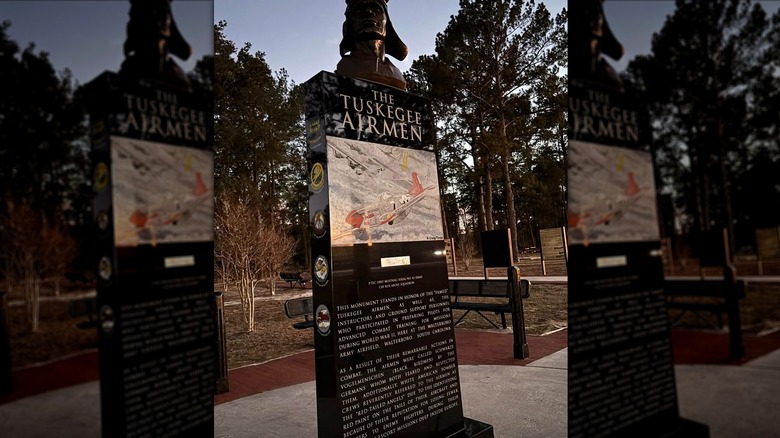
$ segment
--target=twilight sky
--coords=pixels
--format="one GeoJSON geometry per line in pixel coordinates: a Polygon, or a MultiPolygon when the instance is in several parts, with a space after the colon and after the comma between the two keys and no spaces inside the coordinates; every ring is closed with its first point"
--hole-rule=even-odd
{"type": "MultiPolygon", "coordinates": [[[[175,60],[188,72],[204,54],[213,52],[212,22],[227,20],[226,36],[240,47],[247,41],[252,44],[252,51],[263,51],[272,70],[285,68],[296,83],[304,82],[321,70],[333,71],[339,59],[338,48],[346,3],[341,0],[175,0],[172,4],[175,19],[183,35],[193,47],[193,54],[188,61],[175,60]]],[[[106,0],[100,1],[78,0],[61,1],[51,0],[2,0],[0,4],[0,20],[11,21],[10,37],[23,47],[34,41],[37,51],[47,51],[57,72],[69,67],[79,84],[87,82],[105,70],[118,70],[123,59],[122,48],[128,16],[129,0],[106,0]]],[[[434,54],[435,35],[444,30],[450,18],[458,9],[458,0],[393,0],[388,3],[390,17],[401,39],[409,46],[410,52],[405,61],[392,61],[403,71],[408,70],[413,60],[424,54],[434,54]]],[[[624,46],[625,54],[620,61],[608,60],[618,71],[622,71],[635,55],[649,52],[652,33],[661,28],[666,16],[674,11],[674,0],[605,0],[605,15],[616,36],[624,46]]],[[[566,0],[545,0],[545,4],[552,13],[559,13],[566,5],[566,0]]],[[[760,1],[768,13],[773,14],[780,6],[780,1],[760,1]]]]}
{"type": "MultiPolygon", "coordinates": [[[[35,43],[34,53],[42,51],[48,52],[50,61],[58,73],[68,67],[78,83],[85,84],[107,69],[117,72],[124,58],[122,47],[125,40],[130,2],[126,0],[94,1],[75,0],[63,1],[44,1],[38,0],[12,1],[2,0],[0,4],[0,21],[9,20],[11,24],[8,34],[23,50],[31,42],[35,43]]],[[[204,54],[213,54],[213,9],[211,0],[174,0],[172,6],[174,19],[181,33],[193,48],[192,56],[186,62],[174,57],[175,61],[186,71],[190,71],[204,54]]]]}
{"type": "MultiPolygon", "coordinates": [[[[296,83],[303,83],[322,70],[333,71],[340,58],[338,46],[341,41],[345,7],[345,0],[215,0],[214,21],[226,20],[226,36],[240,48],[246,42],[252,43],[252,52],[259,51],[265,52],[267,62],[274,71],[284,67],[296,83]]],[[[390,60],[404,73],[421,54],[435,54],[435,36],[446,28],[451,16],[458,12],[458,0],[390,0],[388,4],[388,14],[398,35],[410,49],[405,61],[390,60]]],[[[566,0],[547,0],[543,2],[552,14],[557,14],[566,6],[566,0]]]]}

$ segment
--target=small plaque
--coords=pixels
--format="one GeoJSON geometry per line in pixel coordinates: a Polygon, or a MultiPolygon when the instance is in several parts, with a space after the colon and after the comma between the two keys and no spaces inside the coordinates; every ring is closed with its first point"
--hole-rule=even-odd
{"type": "Polygon", "coordinates": [[[627,259],[625,255],[618,256],[600,257],[596,260],[597,267],[600,268],[614,267],[625,266],[627,265],[627,259]]]}
{"type": "Polygon", "coordinates": [[[188,256],[166,257],[164,260],[164,266],[167,268],[194,266],[195,264],[195,259],[193,255],[186,255],[188,256]]]}
{"type": "Polygon", "coordinates": [[[381,267],[388,267],[399,266],[410,265],[410,256],[400,256],[396,257],[381,258],[381,267]]]}

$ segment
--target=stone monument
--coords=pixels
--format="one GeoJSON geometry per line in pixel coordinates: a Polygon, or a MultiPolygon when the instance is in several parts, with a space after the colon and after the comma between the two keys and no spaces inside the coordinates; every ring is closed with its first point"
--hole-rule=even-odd
{"type": "Polygon", "coordinates": [[[450,303],[436,159],[433,149],[433,122],[428,100],[405,92],[401,72],[384,57],[385,52],[402,60],[406,53],[387,16],[387,2],[380,0],[348,0],[338,75],[322,71],[306,82],[306,134],[308,146],[309,215],[313,230],[311,237],[318,436],[323,437],[493,437],[493,426],[463,417],[456,349],[450,303]]]}
{"type": "Polygon", "coordinates": [[[189,81],[168,55],[189,56],[190,48],[177,31],[168,0],[132,1],[121,74],[106,71],[85,86],[90,117],[97,252],[97,290],[102,433],[103,437],[172,436],[214,436],[213,398],[215,385],[216,329],[213,289],[213,117],[208,96],[198,96],[189,91],[189,81]]]}
{"type": "Polygon", "coordinates": [[[663,288],[663,269],[652,156],[642,148],[649,142],[649,125],[645,112],[625,96],[622,83],[600,54],[604,53],[619,58],[623,50],[610,31],[603,13],[602,0],[585,0],[570,3],[570,61],[568,205],[569,387],[569,409],[568,424],[570,437],[709,437],[707,426],[679,418],[668,317],[663,288]]]}

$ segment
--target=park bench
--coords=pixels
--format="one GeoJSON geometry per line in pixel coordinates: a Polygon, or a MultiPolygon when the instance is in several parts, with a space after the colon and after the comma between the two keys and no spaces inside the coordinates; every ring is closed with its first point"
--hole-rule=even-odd
{"type": "MultiPolygon", "coordinates": [[[[507,329],[505,313],[513,314],[513,303],[511,297],[511,285],[508,279],[449,279],[449,292],[452,299],[450,307],[454,310],[466,310],[453,325],[457,325],[470,311],[475,311],[497,329],[500,329],[494,322],[485,316],[482,312],[491,312],[500,316],[503,328],[507,329]],[[461,300],[465,297],[489,299],[485,301],[461,300]]],[[[520,283],[521,298],[525,299],[530,296],[530,281],[521,278],[520,283]]]]}
{"type": "Polygon", "coordinates": [[[667,279],[663,282],[667,308],[683,310],[670,322],[673,327],[679,324],[682,317],[689,311],[707,324],[713,324],[701,316],[700,312],[706,312],[714,314],[717,319],[717,329],[722,328],[722,314],[727,314],[729,330],[729,342],[730,358],[737,359],[744,356],[744,348],[739,310],[739,299],[745,298],[745,281],[736,279],[736,270],[732,267],[727,267],[724,271],[726,275],[722,278],[680,279],[667,279]]]}
{"type": "Polygon", "coordinates": [[[80,272],[65,272],[65,278],[72,283],[80,287],[95,287],[96,284],[94,275],[90,273],[80,272]]]}
{"type": "Polygon", "coordinates": [[[287,317],[292,318],[297,318],[302,316],[306,317],[304,321],[297,322],[292,325],[296,329],[302,329],[313,328],[315,324],[313,317],[314,312],[313,307],[313,297],[309,296],[308,297],[298,298],[287,300],[284,305],[287,317]]]}
{"type": "Polygon", "coordinates": [[[95,297],[89,297],[85,298],[79,298],[68,301],[68,314],[73,318],[79,318],[87,316],[89,321],[79,322],[76,326],[82,329],[89,329],[97,326],[97,306],[95,297]]]}
{"type": "Polygon", "coordinates": [[[301,273],[284,272],[280,274],[281,279],[289,283],[291,288],[296,284],[302,286],[300,287],[305,287],[306,280],[303,278],[301,273]]]}

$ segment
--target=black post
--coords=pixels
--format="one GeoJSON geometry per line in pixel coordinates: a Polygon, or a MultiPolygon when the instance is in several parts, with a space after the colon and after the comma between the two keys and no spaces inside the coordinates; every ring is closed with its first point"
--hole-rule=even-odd
{"type": "Polygon", "coordinates": [[[216,327],[217,331],[217,361],[216,372],[217,370],[216,383],[216,394],[229,392],[229,387],[228,370],[226,348],[226,330],[224,322],[224,304],[222,291],[215,291],[216,319],[217,323],[216,327]]]}
{"type": "Polygon", "coordinates": [[[513,335],[514,345],[513,343],[514,358],[519,359],[524,359],[529,357],[529,351],[526,337],[525,328],[524,316],[520,283],[519,267],[512,266],[508,268],[508,278],[511,286],[510,303],[512,310],[512,317],[513,335]]]}
{"type": "Polygon", "coordinates": [[[736,269],[732,264],[727,264],[724,268],[724,280],[727,284],[725,292],[725,298],[728,314],[729,336],[729,353],[731,359],[739,359],[745,356],[745,350],[741,327],[741,321],[739,307],[739,294],[736,276],[736,269]]]}
{"type": "Polygon", "coordinates": [[[0,290],[0,394],[10,393],[13,389],[13,383],[11,367],[10,341],[10,337],[8,325],[7,308],[7,293],[0,290]]]}

